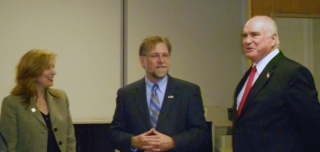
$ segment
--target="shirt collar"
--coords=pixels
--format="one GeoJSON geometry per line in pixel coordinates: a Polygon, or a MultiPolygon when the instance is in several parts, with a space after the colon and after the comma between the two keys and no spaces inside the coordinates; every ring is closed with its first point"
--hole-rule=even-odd
{"type": "MultiPolygon", "coordinates": [[[[161,79],[160,80],[157,84],[158,84],[159,88],[158,90],[162,93],[164,93],[164,90],[168,81],[168,77],[167,75],[161,79]]],[[[150,81],[145,75],[145,80],[147,87],[148,88],[152,88],[154,84],[152,81],[150,81]]]]}
{"type": "Polygon", "coordinates": [[[260,74],[266,66],[272,59],[273,58],[280,52],[278,48],[276,49],[275,50],[271,52],[259,62],[257,63],[253,63],[253,66],[251,67],[256,66],[257,70],[257,73],[260,74]]]}

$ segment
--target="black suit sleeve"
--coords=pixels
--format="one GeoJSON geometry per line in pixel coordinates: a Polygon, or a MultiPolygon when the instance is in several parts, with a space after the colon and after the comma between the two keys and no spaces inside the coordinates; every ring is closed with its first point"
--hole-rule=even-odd
{"type": "Polygon", "coordinates": [[[314,80],[309,70],[304,67],[299,67],[295,72],[291,78],[285,92],[284,96],[288,105],[290,111],[292,111],[292,116],[295,124],[298,128],[302,137],[304,145],[306,145],[307,151],[320,151],[320,108],[318,99],[318,95],[317,91],[315,87],[314,80]]]}
{"type": "Polygon", "coordinates": [[[131,143],[131,139],[133,136],[132,134],[128,133],[125,131],[126,127],[126,121],[124,109],[124,105],[123,96],[124,98],[123,92],[120,88],[117,93],[117,97],[116,102],[117,102],[116,107],[115,114],[114,112],[113,120],[110,127],[109,135],[109,139],[111,143],[113,146],[121,151],[130,151],[131,143]]]}
{"type": "Polygon", "coordinates": [[[185,102],[188,103],[187,108],[187,122],[186,127],[187,127],[186,131],[185,131],[180,134],[179,134],[172,136],[173,139],[175,143],[175,150],[178,151],[191,151],[195,150],[200,147],[204,144],[208,142],[209,136],[205,118],[204,117],[204,111],[201,94],[199,86],[195,87],[191,88],[190,87],[188,91],[185,91],[186,100],[190,100],[185,102]]]}

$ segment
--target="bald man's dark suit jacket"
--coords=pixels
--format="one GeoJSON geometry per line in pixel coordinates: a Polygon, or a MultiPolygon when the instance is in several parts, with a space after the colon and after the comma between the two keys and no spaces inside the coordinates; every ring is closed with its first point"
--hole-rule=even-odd
{"type": "Polygon", "coordinates": [[[233,142],[234,152],[303,152],[307,151],[312,152],[320,152],[320,108],[317,91],[315,87],[314,80],[309,70],[303,66],[287,58],[280,51],[267,65],[255,82],[250,91],[242,111],[239,117],[236,114],[236,99],[250,72],[250,68],[242,79],[236,89],[234,100],[234,107],[233,142]]]}
{"type": "MultiPolygon", "coordinates": [[[[196,149],[207,141],[209,137],[206,121],[204,115],[204,110],[199,86],[191,83],[168,76],[168,81],[163,103],[157,123],[156,130],[173,138],[176,147],[175,151],[181,152],[196,151],[196,149]]],[[[109,138],[113,146],[121,151],[131,151],[131,138],[134,136],[139,135],[150,130],[152,127],[150,121],[146,93],[146,86],[145,79],[143,78],[118,90],[117,97],[117,104],[113,120],[110,127],[109,138]]]]}

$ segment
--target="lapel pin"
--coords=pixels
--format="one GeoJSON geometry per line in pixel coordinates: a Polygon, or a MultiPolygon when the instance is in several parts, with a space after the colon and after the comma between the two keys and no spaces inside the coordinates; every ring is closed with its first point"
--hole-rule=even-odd
{"type": "Polygon", "coordinates": [[[168,98],[174,98],[174,96],[170,95],[169,94],[168,98]]]}
{"type": "Polygon", "coordinates": [[[270,77],[270,73],[268,72],[266,76],[268,79],[270,77]]]}
{"type": "Polygon", "coordinates": [[[37,110],[34,108],[32,108],[31,111],[34,112],[37,110]]]}

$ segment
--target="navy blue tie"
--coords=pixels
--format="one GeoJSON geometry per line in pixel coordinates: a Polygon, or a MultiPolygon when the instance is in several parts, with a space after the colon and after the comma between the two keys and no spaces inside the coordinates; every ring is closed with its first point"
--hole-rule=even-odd
{"type": "Polygon", "coordinates": [[[160,103],[157,93],[157,89],[160,87],[156,84],[154,84],[151,91],[150,109],[150,120],[153,127],[155,128],[157,123],[158,118],[160,111],[160,103]]]}

